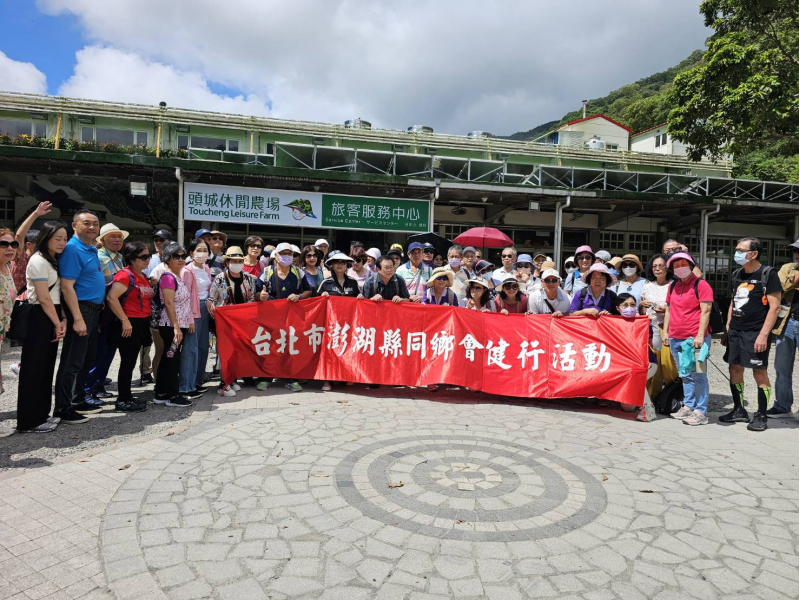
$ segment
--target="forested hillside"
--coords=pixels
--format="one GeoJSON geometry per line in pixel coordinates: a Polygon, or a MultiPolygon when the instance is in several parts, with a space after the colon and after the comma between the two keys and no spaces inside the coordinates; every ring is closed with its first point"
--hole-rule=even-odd
{"type": "MultiPolygon", "coordinates": [[[[634,133],[668,121],[669,112],[673,108],[669,101],[669,93],[676,75],[702,62],[704,51],[697,50],[676,66],[624,86],[603,97],[589,100],[587,107],[587,114],[601,113],[630,127],[634,133]]],[[[735,157],[734,177],[753,179],[798,182],[798,143],[766,141],[735,157]]],[[[519,140],[531,140],[562,124],[582,116],[582,106],[568,113],[559,120],[542,124],[530,130],[513,134],[508,138],[519,140]]]]}

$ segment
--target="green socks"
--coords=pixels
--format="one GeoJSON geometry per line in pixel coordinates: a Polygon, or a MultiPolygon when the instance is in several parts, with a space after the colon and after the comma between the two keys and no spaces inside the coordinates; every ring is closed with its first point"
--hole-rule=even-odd
{"type": "Polygon", "coordinates": [[[734,409],[738,409],[744,407],[744,383],[730,383],[730,388],[733,399],[734,405],[734,409]]]}
{"type": "Polygon", "coordinates": [[[766,388],[758,387],[758,412],[762,414],[766,414],[767,409],[770,397],[771,397],[771,388],[766,388]]]}

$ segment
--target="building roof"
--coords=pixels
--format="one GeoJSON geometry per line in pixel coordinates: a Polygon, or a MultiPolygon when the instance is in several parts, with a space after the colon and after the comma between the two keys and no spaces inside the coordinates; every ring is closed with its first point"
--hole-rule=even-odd
{"type": "Polygon", "coordinates": [[[593,115],[574,120],[562,125],[559,129],[579,123],[597,118],[601,118],[606,120],[626,130],[630,133],[632,130],[628,127],[608,117],[602,113],[598,113],[593,115]]]}
{"type": "Polygon", "coordinates": [[[630,138],[635,137],[645,133],[661,127],[668,124],[668,122],[663,122],[663,123],[656,125],[640,131],[631,135],[630,138]]]}

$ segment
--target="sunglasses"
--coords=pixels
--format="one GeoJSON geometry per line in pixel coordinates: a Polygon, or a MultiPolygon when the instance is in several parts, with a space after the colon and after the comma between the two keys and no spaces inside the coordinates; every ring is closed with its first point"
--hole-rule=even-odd
{"type": "Polygon", "coordinates": [[[183,253],[179,254],[173,254],[171,258],[172,259],[186,260],[187,254],[183,253]]]}
{"type": "Polygon", "coordinates": [[[220,236],[212,236],[211,240],[212,239],[214,241],[224,241],[225,238],[224,238],[220,236]]]}
{"type": "Polygon", "coordinates": [[[508,290],[518,290],[519,288],[519,286],[515,284],[505,284],[504,286],[503,284],[503,289],[508,290]]]}
{"type": "Polygon", "coordinates": [[[423,254],[434,254],[434,250],[430,249],[424,249],[423,252],[423,254]]]}
{"type": "Polygon", "coordinates": [[[638,266],[634,263],[621,263],[620,268],[626,268],[631,267],[638,268],[638,266]]]}
{"type": "Polygon", "coordinates": [[[559,280],[554,278],[550,278],[542,280],[547,284],[558,284],[559,282],[559,280]]]}
{"type": "Polygon", "coordinates": [[[144,254],[136,257],[135,258],[139,260],[143,260],[148,261],[151,259],[151,254],[144,254]]]}
{"type": "Polygon", "coordinates": [[[347,261],[341,260],[335,260],[337,261],[332,261],[330,264],[333,266],[338,265],[347,264],[347,261]]]}
{"type": "Polygon", "coordinates": [[[522,268],[531,269],[532,267],[532,265],[531,264],[523,263],[519,263],[517,266],[517,268],[522,268]]]}
{"type": "Polygon", "coordinates": [[[588,254],[583,254],[579,256],[574,257],[577,259],[575,260],[592,260],[594,257],[592,255],[588,254]]]}
{"type": "Polygon", "coordinates": [[[516,255],[512,254],[502,254],[501,257],[504,258],[512,258],[516,255]]]}
{"type": "Polygon", "coordinates": [[[252,248],[262,249],[263,247],[263,245],[259,244],[252,244],[247,247],[252,248]]]}
{"type": "Polygon", "coordinates": [[[10,242],[6,241],[0,241],[0,248],[6,248],[10,247],[14,249],[18,249],[19,247],[19,242],[15,240],[10,242]]]}
{"type": "Polygon", "coordinates": [[[449,280],[450,279],[446,276],[441,276],[436,278],[436,281],[445,281],[445,282],[449,280]]]}

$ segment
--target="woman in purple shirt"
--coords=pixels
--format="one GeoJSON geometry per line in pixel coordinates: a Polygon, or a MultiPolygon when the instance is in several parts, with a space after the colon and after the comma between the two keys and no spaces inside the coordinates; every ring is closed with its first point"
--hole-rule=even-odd
{"type": "Polygon", "coordinates": [[[617,308],[616,294],[608,288],[616,283],[616,278],[603,263],[596,263],[580,278],[589,286],[576,292],[573,297],[570,309],[570,316],[586,315],[590,316],[609,315],[620,315],[617,308]]]}
{"type": "Polygon", "coordinates": [[[458,299],[454,292],[450,289],[454,280],[454,272],[447,267],[439,267],[434,269],[427,283],[427,287],[421,301],[422,304],[458,306],[458,299]]]}

